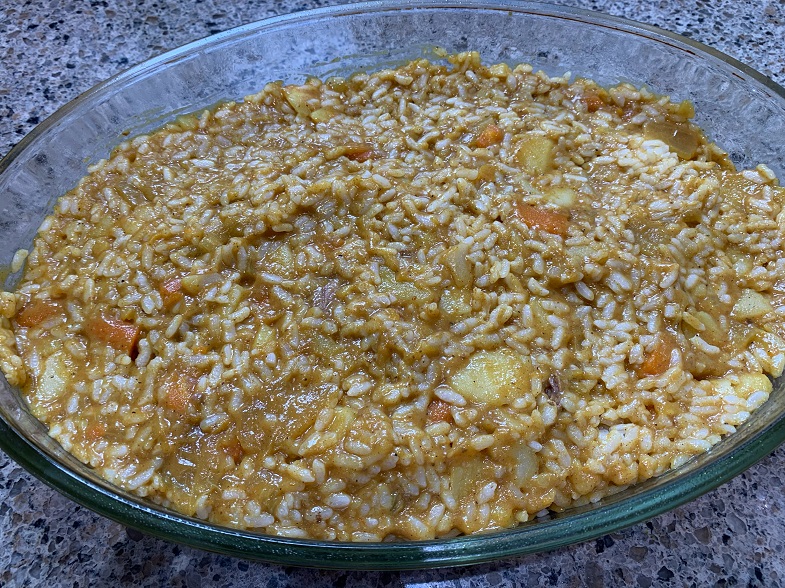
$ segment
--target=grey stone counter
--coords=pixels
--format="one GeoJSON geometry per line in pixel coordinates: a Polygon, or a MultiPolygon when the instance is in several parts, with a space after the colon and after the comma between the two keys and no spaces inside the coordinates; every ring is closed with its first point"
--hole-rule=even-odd
{"type": "MultiPolygon", "coordinates": [[[[171,544],[126,528],[85,510],[43,485],[0,453],[0,586],[270,586],[468,586],[777,586],[785,584],[785,449],[781,449],[736,479],[686,506],[629,529],[590,542],[539,555],[516,558],[468,568],[396,573],[325,572],[247,562],[171,544]]],[[[232,2],[213,0],[141,0],[133,3],[116,0],[42,0],[16,3],[0,2],[0,154],[4,154],[39,122],[92,85],[135,63],[198,38],[268,16],[325,4],[320,0],[252,0],[232,2]]],[[[684,34],[727,53],[785,84],[785,4],[780,0],[709,1],[649,0],[644,1],[570,0],[563,3],[635,19],[684,34]]]]}

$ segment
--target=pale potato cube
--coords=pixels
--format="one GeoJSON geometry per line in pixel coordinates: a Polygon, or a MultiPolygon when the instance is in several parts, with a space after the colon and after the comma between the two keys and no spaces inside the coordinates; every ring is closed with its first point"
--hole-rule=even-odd
{"type": "Polygon", "coordinates": [[[450,471],[451,492],[455,499],[459,501],[473,497],[477,489],[489,482],[494,480],[494,473],[492,463],[480,455],[474,454],[461,459],[453,464],[450,471]]]}
{"type": "Polygon", "coordinates": [[[707,381],[705,385],[709,386],[717,396],[736,396],[740,398],[746,399],[755,392],[760,391],[770,393],[773,389],[772,384],[768,377],[762,374],[739,374],[737,382],[725,377],[707,381]]]}
{"type": "Polygon", "coordinates": [[[318,88],[306,85],[302,86],[291,85],[283,88],[284,95],[287,101],[298,114],[307,117],[312,113],[308,103],[311,100],[318,98],[319,94],[318,88]]]}
{"type": "Polygon", "coordinates": [[[557,186],[549,189],[545,194],[546,199],[550,202],[558,206],[565,208],[572,208],[577,202],[577,194],[573,189],[567,186],[557,186]]]}
{"type": "Polygon", "coordinates": [[[735,318],[740,319],[757,318],[771,311],[772,307],[769,301],[760,293],[750,289],[745,289],[733,308],[731,314],[735,318]]]}
{"type": "Polygon", "coordinates": [[[473,280],[472,268],[468,258],[470,246],[466,242],[462,242],[447,250],[443,256],[443,261],[450,271],[456,284],[462,287],[469,286],[473,280]]]}
{"type": "Polygon", "coordinates": [[[449,319],[453,321],[457,321],[468,316],[471,312],[471,292],[467,289],[455,288],[451,288],[444,291],[441,297],[439,306],[443,314],[449,319]]]}
{"type": "Polygon", "coordinates": [[[755,392],[761,391],[770,393],[773,389],[772,384],[768,377],[762,374],[741,374],[739,377],[739,383],[735,390],[735,394],[740,397],[745,399],[755,392]]]}
{"type": "Polygon", "coordinates": [[[269,263],[268,269],[264,270],[276,275],[284,277],[289,277],[296,273],[295,261],[295,257],[291,248],[288,244],[284,244],[275,249],[267,255],[265,261],[269,263]]]}
{"type": "Polygon", "coordinates": [[[69,377],[66,365],[60,355],[54,354],[45,360],[44,365],[44,370],[38,381],[35,394],[38,399],[43,402],[50,402],[60,397],[65,391],[69,381],[69,377]]]}
{"type": "Polygon", "coordinates": [[[16,313],[17,308],[16,297],[12,292],[0,292],[0,316],[6,318],[12,318],[16,313]]]}
{"type": "Polygon", "coordinates": [[[418,287],[413,282],[399,281],[397,280],[394,273],[387,267],[382,267],[379,272],[381,280],[379,287],[379,292],[393,294],[398,302],[404,303],[425,302],[430,296],[429,292],[418,287]]]}
{"type": "Polygon", "coordinates": [[[516,159],[525,171],[532,175],[543,175],[553,167],[553,153],[555,146],[554,141],[547,137],[540,135],[531,135],[521,142],[516,153],[516,159]]]}
{"type": "Polygon", "coordinates": [[[529,358],[523,358],[508,350],[480,351],[473,354],[466,366],[451,377],[449,382],[453,389],[470,401],[491,406],[499,406],[510,403],[513,399],[529,394],[531,385],[530,380],[532,368],[529,358]]]}
{"type": "Polygon", "coordinates": [[[539,459],[536,452],[530,447],[526,441],[520,440],[512,441],[508,444],[501,444],[493,447],[490,451],[494,462],[502,465],[513,483],[520,488],[525,488],[530,485],[534,476],[536,476],[539,470],[539,459]]]}
{"type": "Polygon", "coordinates": [[[338,112],[334,108],[330,107],[325,107],[314,110],[310,114],[310,118],[315,122],[319,123],[328,121],[334,117],[338,112]]]}
{"type": "Polygon", "coordinates": [[[510,67],[505,63],[499,63],[501,64],[496,64],[489,67],[489,71],[490,75],[503,79],[506,79],[512,73],[510,67]]]}
{"type": "Polygon", "coordinates": [[[529,484],[532,478],[537,474],[539,467],[539,462],[536,453],[526,443],[518,441],[510,449],[514,461],[514,465],[512,472],[516,483],[519,487],[523,487],[529,484]]]}
{"type": "Polygon", "coordinates": [[[765,355],[771,358],[764,361],[761,357],[761,364],[765,372],[769,373],[775,378],[781,376],[785,365],[785,360],[783,356],[785,353],[785,340],[777,334],[765,331],[761,329],[756,329],[755,344],[761,346],[765,351],[765,355]]]}
{"type": "Polygon", "coordinates": [[[267,325],[262,324],[255,335],[253,348],[256,355],[261,354],[265,355],[274,351],[276,344],[276,329],[273,328],[267,325]]]}
{"type": "Polygon", "coordinates": [[[352,422],[356,419],[357,413],[355,410],[349,407],[337,406],[335,409],[335,414],[327,430],[335,434],[341,440],[346,434],[352,422]]]}
{"type": "Polygon", "coordinates": [[[181,279],[181,287],[184,292],[190,295],[197,295],[202,290],[208,286],[222,280],[221,274],[217,273],[206,273],[204,274],[197,274],[186,276],[181,279]]]}

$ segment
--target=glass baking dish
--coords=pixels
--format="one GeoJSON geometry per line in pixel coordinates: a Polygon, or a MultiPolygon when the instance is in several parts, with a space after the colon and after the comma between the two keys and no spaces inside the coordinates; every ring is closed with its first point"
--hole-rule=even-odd
{"type": "MultiPolygon", "coordinates": [[[[266,81],[302,82],[309,76],[327,77],[377,69],[424,56],[438,60],[436,47],[452,52],[477,49],[485,62],[530,63],[554,76],[568,71],[608,85],[624,81],[695,103],[697,123],[723,148],[740,168],[765,162],[780,178],[785,174],[785,90],[732,58],[687,39],[649,26],[581,10],[536,3],[400,0],[353,4],[302,12],[246,25],[175,49],[115,76],[66,105],[21,141],[0,163],[0,235],[0,263],[9,266],[16,249],[30,247],[36,230],[59,196],[71,189],[84,174],[88,165],[106,156],[123,139],[155,129],[178,115],[197,111],[223,100],[237,99],[260,90],[266,81]]],[[[684,503],[721,484],[763,458],[785,439],[783,380],[777,380],[770,398],[737,432],[682,467],[592,504],[541,517],[512,529],[472,536],[421,542],[357,544],[288,539],[217,526],[164,509],[108,484],[63,450],[29,412],[18,392],[0,378],[0,447],[34,475],[82,505],[129,526],[166,539],[235,556],[313,567],[395,569],[462,565],[546,550],[586,540],[642,521],[684,503]]],[[[19,274],[7,274],[4,287],[11,287],[19,274]]]]}

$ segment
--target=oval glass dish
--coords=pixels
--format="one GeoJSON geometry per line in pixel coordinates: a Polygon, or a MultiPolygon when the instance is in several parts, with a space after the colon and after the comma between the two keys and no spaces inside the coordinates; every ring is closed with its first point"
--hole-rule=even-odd
{"type": "MultiPolygon", "coordinates": [[[[436,60],[435,46],[451,53],[477,49],[485,63],[529,63],[553,76],[568,72],[607,85],[626,82],[695,103],[696,121],[718,145],[727,150],[739,169],[765,162],[780,178],[785,176],[785,91],[755,71],[705,46],[655,28],[575,9],[534,3],[406,0],[362,3],[298,13],[254,23],[189,44],[123,72],[79,97],[40,125],[0,162],[0,235],[0,263],[9,266],[17,248],[29,248],[38,227],[58,197],[76,185],[90,164],[108,156],[112,147],[129,137],[155,129],[178,115],[199,110],[226,99],[237,99],[260,90],[267,81],[301,82],[309,76],[327,77],[374,70],[424,56],[436,60]]],[[[0,378],[0,447],[34,475],[77,502],[101,514],[152,535],[220,553],[287,564],[332,568],[397,569],[463,565],[551,549],[585,540],[638,523],[684,503],[721,484],[763,458],[785,439],[785,399],[782,378],[776,381],[772,396],[738,431],[684,466],[592,504],[539,518],[512,529],[472,536],[421,542],[358,544],[289,539],[217,526],[164,509],[110,485],[63,450],[29,412],[19,392],[0,378]]],[[[10,289],[19,276],[11,273],[3,286],[10,289]]]]}

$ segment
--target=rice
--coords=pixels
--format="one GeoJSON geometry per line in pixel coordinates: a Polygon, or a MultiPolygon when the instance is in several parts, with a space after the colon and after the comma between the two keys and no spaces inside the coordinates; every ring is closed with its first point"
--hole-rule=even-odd
{"type": "Polygon", "coordinates": [[[16,292],[0,294],[0,367],[61,445],[108,480],[158,504],[215,522],[290,537],[353,541],[447,537],[505,527],[602,497],[680,465],[715,444],[765,403],[785,363],[781,324],[784,290],[782,191],[768,167],[736,173],[726,154],[689,121],[693,108],[624,84],[606,90],[587,80],[548,77],[526,65],[483,67],[474,52],[451,57],[451,66],[417,60],[400,68],[295,86],[269,84],[257,95],[179,120],[156,132],[124,142],[61,200],[45,221],[30,253],[19,251],[13,265],[26,268],[16,292]]]}

